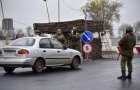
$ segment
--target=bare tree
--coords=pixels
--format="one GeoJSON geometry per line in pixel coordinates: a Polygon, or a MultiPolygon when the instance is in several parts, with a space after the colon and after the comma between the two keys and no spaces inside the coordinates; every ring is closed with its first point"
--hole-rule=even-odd
{"type": "Polygon", "coordinates": [[[27,27],[26,28],[28,37],[29,36],[33,36],[34,34],[34,33],[31,27],[29,26],[27,27]]]}
{"type": "Polygon", "coordinates": [[[118,34],[119,32],[119,37],[122,37],[123,36],[125,32],[127,27],[131,25],[128,24],[123,24],[119,26],[119,30],[118,34]]]}
{"type": "Polygon", "coordinates": [[[104,32],[106,28],[110,28],[109,29],[112,33],[111,29],[112,31],[112,22],[115,21],[119,21],[120,19],[120,17],[119,10],[122,5],[120,2],[107,0],[90,0],[86,5],[82,7],[83,11],[86,11],[88,16],[93,20],[96,21],[103,21],[103,30],[104,32]]]}
{"type": "Polygon", "coordinates": [[[20,38],[25,36],[25,35],[22,29],[19,29],[16,34],[16,38],[20,38]]]}
{"type": "Polygon", "coordinates": [[[138,43],[140,40],[140,21],[137,21],[134,25],[135,32],[137,39],[138,43]]]}
{"type": "Polygon", "coordinates": [[[135,23],[134,26],[135,32],[140,32],[140,21],[139,21],[135,23]]]}

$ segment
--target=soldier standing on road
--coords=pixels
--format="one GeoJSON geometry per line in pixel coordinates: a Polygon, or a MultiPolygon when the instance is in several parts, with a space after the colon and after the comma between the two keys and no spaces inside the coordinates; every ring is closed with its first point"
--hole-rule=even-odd
{"type": "Polygon", "coordinates": [[[134,34],[133,33],[133,28],[130,26],[129,25],[126,29],[126,33],[125,34],[119,42],[118,45],[119,43],[119,50],[122,57],[121,60],[121,66],[122,76],[121,76],[117,78],[123,80],[127,79],[131,79],[132,77],[132,65],[133,53],[133,49],[136,43],[136,38],[134,34]],[[125,69],[126,66],[127,65],[128,70],[128,74],[126,77],[126,67],[125,69]]]}
{"type": "Polygon", "coordinates": [[[64,35],[65,34],[63,34],[61,29],[58,29],[56,35],[54,37],[58,39],[62,44],[66,45],[66,39],[64,35]]]}

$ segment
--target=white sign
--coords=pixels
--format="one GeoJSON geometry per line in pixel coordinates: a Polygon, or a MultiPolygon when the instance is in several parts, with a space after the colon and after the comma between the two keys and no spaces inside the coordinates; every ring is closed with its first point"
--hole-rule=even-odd
{"type": "Polygon", "coordinates": [[[90,53],[92,50],[92,46],[89,44],[84,44],[83,49],[84,52],[86,53],[90,53]]]}

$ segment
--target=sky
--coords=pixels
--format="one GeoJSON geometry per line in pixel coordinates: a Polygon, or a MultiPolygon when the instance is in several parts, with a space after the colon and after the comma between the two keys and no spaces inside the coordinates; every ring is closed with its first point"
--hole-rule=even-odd
{"type": "MultiPolygon", "coordinates": [[[[25,23],[25,26],[31,25],[36,22],[48,22],[48,20],[46,10],[45,2],[42,0],[3,0],[4,5],[3,5],[4,7],[5,17],[9,17],[13,18],[15,22],[14,23],[19,24],[19,26],[15,26],[18,27],[23,26],[25,23]]],[[[80,7],[86,3],[88,1],[86,0],[60,0],[60,4],[61,16],[60,20],[63,21],[72,20],[82,18],[84,17],[82,11],[81,13],[80,7]]],[[[57,9],[57,0],[48,0],[48,5],[49,11],[51,18],[51,22],[53,22],[58,21],[57,12],[58,14],[57,9]]]]}
{"type": "MultiPolygon", "coordinates": [[[[43,0],[1,0],[3,1],[4,11],[5,17],[9,18],[13,18],[14,22],[14,27],[17,28],[24,28],[28,26],[32,26],[34,22],[35,23],[40,23],[38,22],[46,23],[48,22],[46,10],[45,3],[43,0]]],[[[123,5],[123,6],[120,11],[121,16],[120,21],[119,23],[115,23],[114,26],[114,32],[117,32],[117,29],[120,24],[125,23],[131,24],[133,25],[136,21],[140,21],[140,15],[139,11],[140,7],[140,0],[119,0],[123,5]]],[[[90,0],[60,0],[60,10],[61,16],[60,20],[62,21],[66,21],[71,20],[80,19],[84,18],[84,16],[81,10],[80,11],[81,6],[86,5],[84,4],[90,0]]],[[[48,5],[49,11],[51,18],[51,22],[56,22],[58,21],[57,14],[57,0],[46,0],[48,1],[48,5]]],[[[2,15],[0,10],[0,12],[0,21],[2,15]]]]}

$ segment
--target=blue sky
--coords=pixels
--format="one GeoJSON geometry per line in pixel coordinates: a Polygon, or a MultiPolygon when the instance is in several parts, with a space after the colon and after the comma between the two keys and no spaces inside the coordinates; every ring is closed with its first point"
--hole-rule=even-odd
{"type": "MultiPolygon", "coordinates": [[[[46,4],[42,1],[44,0],[2,0],[4,5],[4,10],[5,16],[9,18],[13,18],[14,20],[14,27],[17,28],[24,28],[30,25],[31,27],[33,23],[38,22],[48,22],[47,17],[45,5],[46,4]]],[[[136,21],[140,21],[140,15],[139,11],[140,7],[140,0],[119,0],[123,5],[123,6],[120,11],[121,16],[121,20],[119,23],[115,23],[114,25],[115,29],[115,33],[118,26],[123,23],[127,23],[132,24],[136,22],[136,21]]],[[[84,18],[84,16],[82,12],[80,11],[80,7],[85,4],[85,3],[90,0],[60,0],[61,16],[61,21],[64,21],[78,19],[84,18]]],[[[48,0],[48,5],[51,18],[51,21],[57,21],[57,0],[48,0]]],[[[1,13],[0,11],[0,16],[2,16],[1,13]]]]}

